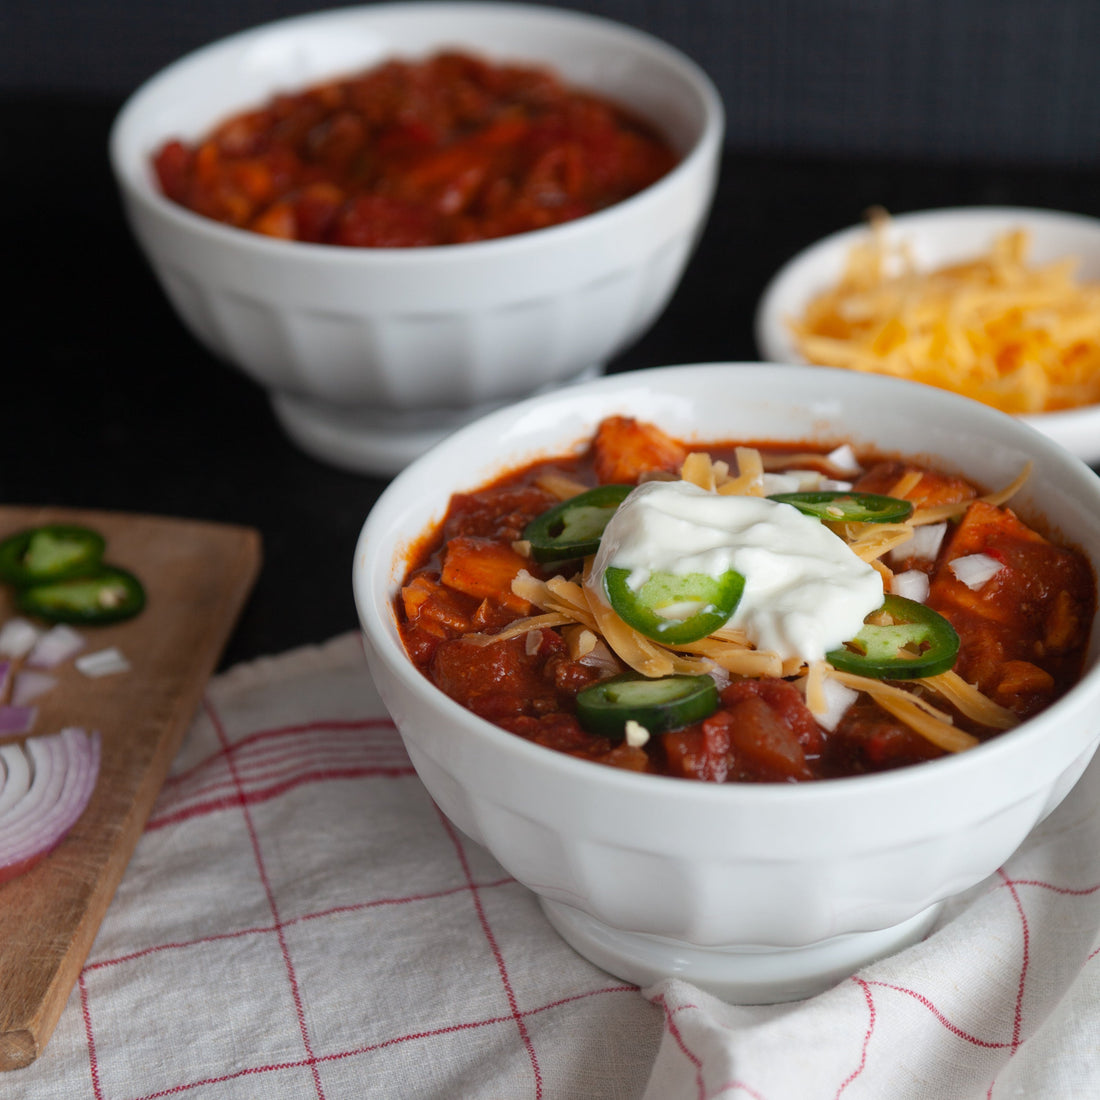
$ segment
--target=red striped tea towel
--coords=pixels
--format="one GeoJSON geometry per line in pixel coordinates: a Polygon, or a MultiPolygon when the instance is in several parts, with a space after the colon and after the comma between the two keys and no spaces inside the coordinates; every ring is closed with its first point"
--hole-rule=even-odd
{"type": "Polygon", "coordinates": [[[212,681],[57,1029],[43,1055],[29,1068],[0,1076],[0,1096],[32,1100],[290,1100],[579,1098],[589,1100],[743,1097],[753,1100],[1100,1096],[1100,772],[1096,767],[1003,871],[952,903],[928,940],[799,1005],[735,1009],[675,980],[641,992],[586,963],[555,936],[529,893],[439,814],[417,779],[368,676],[356,634],[239,667],[212,681]]]}

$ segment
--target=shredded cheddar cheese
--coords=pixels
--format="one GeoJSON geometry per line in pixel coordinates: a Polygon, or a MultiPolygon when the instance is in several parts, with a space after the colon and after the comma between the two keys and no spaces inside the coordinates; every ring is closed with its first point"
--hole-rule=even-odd
{"type": "Polygon", "coordinates": [[[929,271],[918,270],[906,243],[892,244],[887,240],[888,217],[872,215],[869,237],[851,249],[840,282],[811,301],[802,317],[788,322],[800,353],[810,362],[896,376],[952,390],[1010,413],[1024,414],[1067,409],[1100,402],[1100,284],[1077,282],[1073,257],[1035,266],[1028,263],[1029,234],[1019,229],[998,237],[985,255],[929,271]]]}

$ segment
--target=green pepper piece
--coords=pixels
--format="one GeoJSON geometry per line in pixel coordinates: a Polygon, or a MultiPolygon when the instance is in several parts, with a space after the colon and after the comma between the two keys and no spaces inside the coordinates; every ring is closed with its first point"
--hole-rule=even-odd
{"type": "Polygon", "coordinates": [[[880,679],[915,679],[938,674],[953,668],[959,649],[959,637],[949,621],[932,609],[918,602],[894,595],[886,595],[881,609],[867,618],[889,618],[889,623],[866,623],[853,640],[826,654],[826,659],[836,668],[850,673],[880,679]]]}
{"type": "Polygon", "coordinates": [[[605,527],[621,503],[634,487],[623,484],[609,484],[594,488],[562,502],[535,518],[524,529],[522,537],[530,543],[532,558],[541,563],[581,558],[596,552],[605,527]]]}
{"type": "Polygon", "coordinates": [[[611,606],[623,621],[647,637],[667,645],[685,644],[707,636],[723,626],[736,609],[744,589],[744,577],[732,569],[717,577],[702,573],[675,574],[657,569],[636,591],[627,584],[631,570],[610,565],[604,573],[604,586],[611,606]]]}
{"type": "Polygon", "coordinates": [[[93,574],[27,586],[17,590],[16,603],[23,612],[54,622],[82,623],[91,625],[116,622],[133,617],[141,611],[145,603],[145,592],[139,580],[130,572],[115,566],[104,565],[93,574]]]}
{"type": "Polygon", "coordinates": [[[710,676],[673,675],[657,678],[648,678],[636,672],[629,672],[596,684],[578,693],[576,700],[578,721],[585,730],[596,735],[616,739],[624,738],[626,721],[634,720],[654,735],[673,729],[677,729],[706,718],[718,708],[719,697],[716,685],[710,676]]]}
{"type": "Polygon", "coordinates": [[[804,514],[814,517],[826,522],[860,522],[869,523],[898,522],[906,519],[913,513],[913,505],[909,501],[884,495],[841,491],[775,493],[767,499],[791,504],[804,514]]]}
{"type": "Polygon", "coordinates": [[[41,582],[59,580],[92,572],[99,567],[105,544],[104,538],[97,532],[80,526],[64,524],[50,524],[24,530],[9,536],[0,542],[0,580],[20,586],[41,582]]]}

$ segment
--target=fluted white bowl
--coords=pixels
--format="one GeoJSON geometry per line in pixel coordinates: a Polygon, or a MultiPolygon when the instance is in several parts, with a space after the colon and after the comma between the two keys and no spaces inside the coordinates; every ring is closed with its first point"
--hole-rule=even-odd
{"type": "Polygon", "coordinates": [[[476,488],[510,467],[573,450],[590,437],[600,418],[621,412],[654,421],[679,438],[852,442],[930,459],[990,486],[1006,485],[1029,459],[1034,470],[1013,505],[1024,515],[1040,514],[1100,570],[1100,480],[1081,462],[1019,420],[934,388],[821,367],[718,363],[621,374],[521,402],[456,433],[406,469],[383,494],[365,521],[353,565],[353,586],[370,670],[426,787],[448,817],[538,895],[551,922],[581,953],[617,975],[641,984],[676,973],[737,1002],[777,1001],[811,994],[922,935],[946,899],[994,872],[1072,788],[1100,741],[1100,622],[1093,624],[1086,674],[1078,685],[1045,712],[969,752],[888,773],[803,784],[714,784],[627,772],[569,757],[512,735],[463,709],[430,683],[406,656],[395,619],[395,601],[415,539],[443,516],[451,493],[476,488]]]}
{"type": "Polygon", "coordinates": [[[124,105],[110,133],[110,157],[133,231],[173,306],[200,342],[265,386],[286,429],[297,442],[323,459],[368,472],[392,473],[448,431],[497,404],[597,372],[650,326],[671,298],[702,229],[713,195],[724,121],[720,99],[706,75],[679,51],[642,32],[594,16],[522,4],[419,2],[365,5],[292,18],[243,32],[192,53],[147,81],[124,105]],[[669,175],[624,202],[571,223],[496,240],[428,248],[353,248],[274,240],[201,217],[165,199],[155,182],[149,158],[167,138],[197,139],[227,115],[261,103],[277,90],[292,91],[399,56],[423,56],[445,47],[465,48],[487,58],[550,65],[566,80],[623,103],[658,127],[682,158],[669,175]]]}

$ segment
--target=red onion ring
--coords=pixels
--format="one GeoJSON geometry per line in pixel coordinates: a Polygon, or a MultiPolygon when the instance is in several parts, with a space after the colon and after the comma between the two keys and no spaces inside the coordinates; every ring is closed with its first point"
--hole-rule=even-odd
{"type": "Polygon", "coordinates": [[[8,743],[0,748],[0,882],[13,878],[27,870],[57,846],[82,814],[89,801],[97,780],[100,760],[100,734],[69,726],[53,735],[30,738],[22,743],[8,743]]]}

